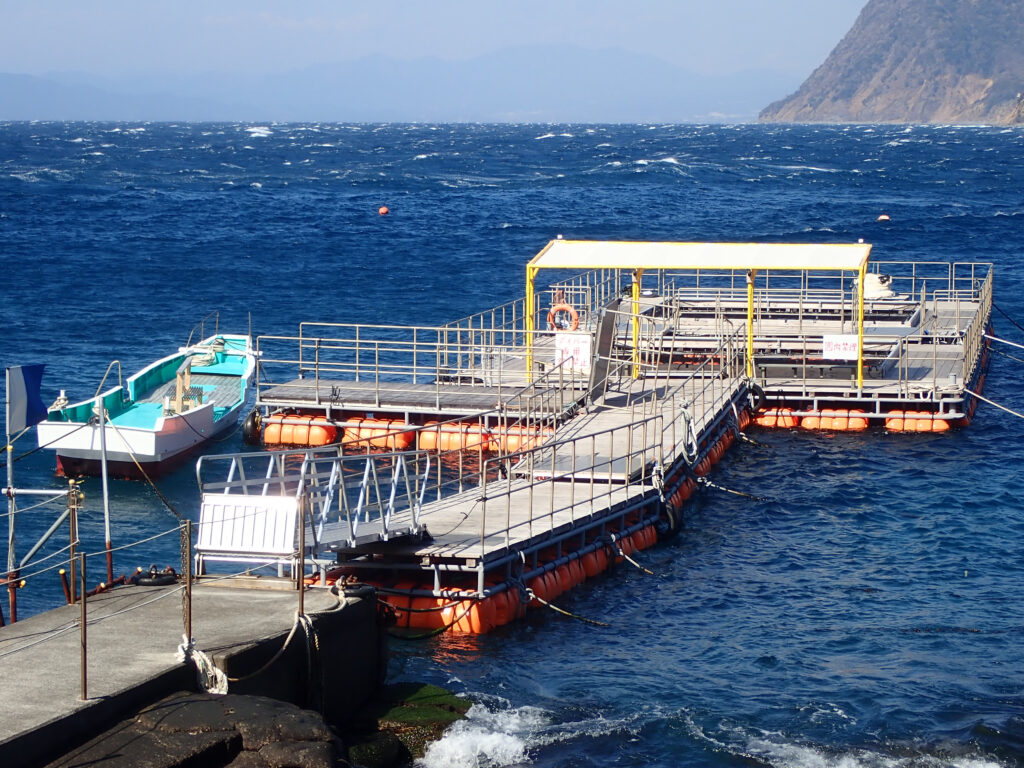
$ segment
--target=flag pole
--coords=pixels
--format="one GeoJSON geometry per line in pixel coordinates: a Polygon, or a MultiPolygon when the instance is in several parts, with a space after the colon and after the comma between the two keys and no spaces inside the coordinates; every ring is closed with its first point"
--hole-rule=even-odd
{"type": "Polygon", "coordinates": [[[15,550],[15,521],[16,505],[14,492],[13,471],[13,447],[10,428],[11,424],[10,391],[10,371],[8,367],[5,371],[5,387],[6,407],[5,411],[7,482],[6,494],[8,498],[8,544],[6,578],[8,590],[10,620],[12,624],[17,621],[16,594],[18,573],[16,568],[17,562],[15,550]]]}

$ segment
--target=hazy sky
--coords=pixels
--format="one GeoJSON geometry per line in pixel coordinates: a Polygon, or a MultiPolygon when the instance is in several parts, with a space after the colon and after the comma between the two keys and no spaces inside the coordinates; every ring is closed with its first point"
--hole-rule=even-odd
{"type": "Polygon", "coordinates": [[[90,0],[0,0],[0,72],[34,74],[73,70],[102,74],[174,72],[273,72],[378,54],[402,58],[429,56],[459,60],[510,46],[566,43],[592,48],[617,48],[650,54],[698,73],[725,73],[749,69],[774,69],[806,76],[822,61],[850,27],[867,0],[503,0],[305,0],[301,2],[270,2],[266,0],[90,0]]]}

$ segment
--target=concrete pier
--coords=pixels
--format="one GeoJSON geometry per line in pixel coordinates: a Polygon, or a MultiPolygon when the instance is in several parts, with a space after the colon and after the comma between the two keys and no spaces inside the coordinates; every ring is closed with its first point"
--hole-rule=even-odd
{"type": "MultiPolygon", "coordinates": [[[[3,699],[4,718],[0,718],[0,764],[7,768],[44,764],[99,733],[118,719],[177,690],[199,690],[196,665],[178,660],[177,646],[184,641],[182,587],[122,587],[87,600],[86,700],[82,700],[80,606],[62,607],[0,629],[0,695],[3,699]]],[[[322,710],[329,723],[349,716],[374,693],[383,674],[382,629],[378,623],[375,594],[369,589],[348,597],[321,590],[305,593],[305,612],[316,637],[309,637],[302,625],[295,628],[298,594],[294,587],[267,578],[244,589],[207,584],[194,587],[192,605],[194,645],[230,677],[229,691],[263,695],[322,710]]]]}

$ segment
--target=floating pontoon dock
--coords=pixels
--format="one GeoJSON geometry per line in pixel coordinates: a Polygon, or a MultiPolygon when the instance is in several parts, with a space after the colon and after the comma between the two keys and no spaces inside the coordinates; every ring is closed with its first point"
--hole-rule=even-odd
{"type": "Polygon", "coordinates": [[[260,336],[257,403],[267,443],[286,444],[284,425],[308,441],[306,449],[202,458],[197,467],[203,502],[198,553],[200,570],[217,560],[292,571],[314,564],[320,583],[344,576],[363,578],[405,596],[406,622],[416,626],[415,595],[439,601],[543,588],[544,574],[582,562],[591,552],[614,558],[678,527],[684,501],[741,429],[760,413],[787,413],[787,425],[836,425],[823,414],[845,413],[843,425],[903,424],[904,416],[925,414],[928,425],[966,424],[965,390],[980,383],[991,304],[991,264],[869,263],[870,245],[631,243],[555,240],[527,265],[526,298],[440,327],[303,324],[297,337],[260,336]],[[556,277],[541,289],[537,279],[549,269],[556,277]]]}

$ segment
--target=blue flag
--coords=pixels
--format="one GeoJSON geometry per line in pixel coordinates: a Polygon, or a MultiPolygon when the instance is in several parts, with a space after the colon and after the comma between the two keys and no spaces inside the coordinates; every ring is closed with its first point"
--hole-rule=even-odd
{"type": "Polygon", "coordinates": [[[41,398],[41,382],[45,366],[37,363],[36,365],[15,366],[7,368],[7,407],[6,418],[8,435],[17,433],[46,419],[47,409],[41,398]]]}

